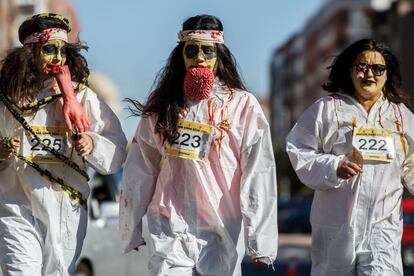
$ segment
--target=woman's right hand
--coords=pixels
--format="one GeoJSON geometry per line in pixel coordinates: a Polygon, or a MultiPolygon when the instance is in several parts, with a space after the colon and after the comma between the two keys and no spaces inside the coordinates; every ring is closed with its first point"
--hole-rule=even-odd
{"type": "Polygon", "coordinates": [[[341,160],[338,166],[337,171],[337,176],[340,178],[344,179],[348,179],[362,172],[362,166],[358,164],[348,160],[341,160]]]}
{"type": "Polygon", "coordinates": [[[12,143],[13,144],[12,147],[10,147],[6,145],[2,142],[0,142],[0,161],[2,161],[10,158],[16,150],[20,143],[20,139],[16,137],[14,137],[12,143]]]}

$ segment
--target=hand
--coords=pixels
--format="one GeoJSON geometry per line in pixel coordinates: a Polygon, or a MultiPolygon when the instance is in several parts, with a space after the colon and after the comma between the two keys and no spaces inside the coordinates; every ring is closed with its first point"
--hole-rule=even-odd
{"type": "Polygon", "coordinates": [[[79,102],[75,99],[76,100],[64,100],[63,108],[63,112],[65,120],[66,123],[70,131],[76,130],[80,132],[90,131],[90,124],[89,120],[84,111],[83,108],[79,102]]]}
{"type": "Polygon", "coordinates": [[[83,133],[83,134],[78,135],[74,135],[72,136],[72,140],[73,146],[77,152],[81,157],[83,157],[89,154],[93,151],[94,147],[94,143],[92,138],[88,135],[83,133]],[[80,137],[75,137],[78,136],[80,137]]]}
{"type": "Polygon", "coordinates": [[[256,267],[265,268],[269,265],[269,258],[265,257],[252,257],[253,261],[256,263],[256,267]]]}
{"type": "Polygon", "coordinates": [[[0,145],[0,161],[2,161],[10,158],[16,150],[20,144],[20,140],[18,137],[14,137],[12,141],[12,147],[9,147],[5,145],[5,144],[1,142],[0,145]]]}
{"type": "Polygon", "coordinates": [[[341,160],[338,166],[337,173],[337,175],[338,177],[344,179],[348,179],[362,172],[362,165],[346,160],[341,160]]]}
{"type": "Polygon", "coordinates": [[[63,112],[66,123],[71,132],[76,129],[80,132],[90,131],[90,122],[84,111],[82,106],[76,99],[74,90],[72,85],[70,71],[67,65],[59,66],[59,70],[56,69],[52,70],[56,79],[63,97],[64,102],[63,107],[63,112]]]}

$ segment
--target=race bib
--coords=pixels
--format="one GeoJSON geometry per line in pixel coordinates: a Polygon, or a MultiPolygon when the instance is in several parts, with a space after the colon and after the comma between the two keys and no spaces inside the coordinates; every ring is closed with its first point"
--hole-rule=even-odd
{"type": "Polygon", "coordinates": [[[361,153],[363,160],[374,160],[385,161],[389,162],[395,158],[395,149],[393,141],[390,130],[385,129],[367,128],[354,128],[353,135],[353,146],[361,153]]]}
{"type": "Polygon", "coordinates": [[[35,137],[30,133],[26,131],[26,136],[24,140],[23,147],[23,155],[29,160],[36,162],[57,163],[61,161],[50,152],[45,150],[45,145],[49,146],[57,151],[62,154],[66,153],[67,145],[67,133],[68,131],[66,127],[55,127],[35,126],[31,126],[33,131],[38,137],[38,138],[35,137]]]}
{"type": "Polygon", "coordinates": [[[178,130],[170,147],[165,150],[166,154],[179,157],[203,161],[207,158],[210,148],[212,136],[212,126],[198,123],[190,121],[178,121],[178,130]]]}

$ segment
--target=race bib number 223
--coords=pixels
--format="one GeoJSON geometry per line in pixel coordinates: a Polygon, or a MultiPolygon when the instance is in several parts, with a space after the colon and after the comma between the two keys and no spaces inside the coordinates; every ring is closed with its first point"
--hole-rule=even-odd
{"type": "Polygon", "coordinates": [[[205,160],[208,156],[209,151],[211,142],[212,130],[212,126],[198,123],[190,121],[178,121],[178,130],[175,135],[173,143],[165,151],[166,154],[176,156],[183,158],[198,160],[205,160]]]}

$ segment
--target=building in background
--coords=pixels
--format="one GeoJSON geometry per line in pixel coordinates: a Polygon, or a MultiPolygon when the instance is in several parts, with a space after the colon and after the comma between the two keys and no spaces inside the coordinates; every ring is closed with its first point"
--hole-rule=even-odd
{"type": "MultiPolygon", "coordinates": [[[[69,34],[69,41],[72,42],[77,41],[80,28],[80,26],[76,11],[73,4],[70,0],[0,0],[0,58],[3,59],[8,49],[21,45],[18,39],[18,29],[21,24],[28,16],[39,13],[46,12],[50,12],[60,14],[68,18],[71,23],[72,30],[69,34]]],[[[109,77],[103,75],[97,72],[91,72],[89,83],[92,88],[113,110],[119,114],[120,110],[119,90],[109,77]]]]}
{"type": "Polygon", "coordinates": [[[294,34],[282,45],[275,50],[270,63],[270,100],[272,137],[278,162],[278,182],[281,188],[281,194],[288,196],[292,193],[307,193],[297,178],[291,167],[284,149],[286,135],[306,107],[326,93],[320,85],[327,80],[329,71],[327,67],[331,64],[336,55],[353,42],[362,38],[375,38],[383,41],[392,47],[401,63],[405,91],[414,91],[414,55],[411,54],[414,48],[414,37],[413,33],[414,25],[414,0],[326,0],[316,14],[311,18],[300,32],[294,34]]]}
{"type": "Polygon", "coordinates": [[[270,100],[271,104],[270,117],[272,136],[275,146],[278,147],[283,144],[283,140],[287,133],[294,117],[298,116],[296,112],[304,108],[304,101],[299,101],[305,94],[305,82],[303,81],[305,77],[305,40],[303,34],[299,33],[294,35],[283,45],[276,50],[273,56],[271,67],[271,87],[270,100]]]}
{"type": "Polygon", "coordinates": [[[12,42],[14,36],[12,30],[14,29],[14,25],[13,20],[17,11],[16,7],[12,1],[6,1],[2,0],[4,1],[0,1],[0,60],[4,57],[6,50],[13,46],[12,42]]]}
{"type": "Polygon", "coordinates": [[[69,35],[69,41],[75,41],[79,32],[79,24],[73,4],[70,0],[0,0],[0,58],[3,58],[7,50],[13,47],[19,46],[21,45],[18,39],[18,29],[22,22],[30,15],[43,12],[52,12],[64,15],[66,17],[71,21],[72,31],[69,35]]]}
{"type": "Polygon", "coordinates": [[[271,109],[271,122],[274,144],[284,146],[284,138],[294,123],[307,106],[325,93],[320,86],[326,79],[328,71],[326,67],[330,65],[334,56],[346,46],[358,39],[371,36],[372,31],[370,27],[371,5],[369,0],[330,0],[324,2],[322,7],[308,22],[302,31],[291,36],[286,43],[276,49],[271,62],[271,91],[270,95],[272,104],[271,109]]]}
{"type": "Polygon", "coordinates": [[[396,54],[401,66],[401,71],[403,83],[403,89],[411,95],[411,110],[414,110],[414,57],[413,53],[414,47],[414,0],[400,0],[393,2],[389,9],[376,12],[373,17],[373,34],[374,38],[383,41],[392,48],[393,52],[396,54]]]}

